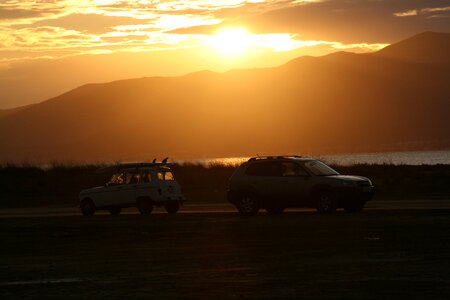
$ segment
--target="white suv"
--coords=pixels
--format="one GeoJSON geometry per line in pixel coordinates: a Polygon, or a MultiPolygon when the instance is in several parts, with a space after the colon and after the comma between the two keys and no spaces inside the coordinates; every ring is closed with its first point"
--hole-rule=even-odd
{"type": "Polygon", "coordinates": [[[164,163],[125,163],[104,168],[97,170],[100,172],[112,172],[113,174],[110,181],[103,186],[82,190],[79,195],[81,212],[85,215],[93,215],[95,211],[103,209],[108,210],[112,214],[119,214],[124,207],[137,207],[141,214],[150,214],[155,206],[164,206],[168,213],[176,213],[185,200],[185,198],[181,191],[180,185],[176,181],[168,164],[164,163]]]}

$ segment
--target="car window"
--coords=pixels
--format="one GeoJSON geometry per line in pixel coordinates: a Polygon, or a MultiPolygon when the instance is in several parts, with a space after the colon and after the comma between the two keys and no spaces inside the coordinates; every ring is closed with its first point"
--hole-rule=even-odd
{"type": "Polygon", "coordinates": [[[324,176],[339,175],[339,173],[330,167],[320,161],[307,161],[309,162],[305,162],[304,166],[311,172],[315,175],[318,176],[324,176]]]}
{"type": "Polygon", "coordinates": [[[157,171],[157,176],[158,180],[165,181],[173,181],[174,179],[172,172],[168,171],[159,171],[158,173],[157,171]]]}
{"type": "Polygon", "coordinates": [[[124,184],[125,180],[124,179],[124,173],[115,173],[117,174],[113,174],[109,182],[110,185],[117,185],[124,184]]]}
{"type": "Polygon", "coordinates": [[[307,176],[308,174],[299,164],[292,162],[282,162],[281,165],[281,174],[283,177],[296,176],[307,176]]]}
{"type": "Polygon", "coordinates": [[[247,169],[245,173],[250,176],[281,176],[280,167],[277,162],[258,162],[250,165],[247,169]]]}
{"type": "Polygon", "coordinates": [[[130,173],[126,173],[125,176],[125,184],[130,184],[132,180],[134,174],[130,173]]]}
{"type": "Polygon", "coordinates": [[[145,172],[143,173],[142,173],[140,178],[140,180],[141,178],[140,183],[148,183],[152,181],[151,174],[149,172],[145,172]]]}

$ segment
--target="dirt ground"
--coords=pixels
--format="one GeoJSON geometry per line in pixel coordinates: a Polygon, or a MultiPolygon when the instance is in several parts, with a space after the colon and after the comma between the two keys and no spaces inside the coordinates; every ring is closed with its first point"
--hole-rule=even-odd
{"type": "Polygon", "coordinates": [[[370,210],[357,214],[337,213],[333,215],[321,215],[314,212],[291,212],[275,216],[263,215],[252,217],[242,217],[232,212],[212,213],[154,214],[149,216],[131,215],[83,217],[79,216],[8,218],[0,219],[0,299],[255,299],[450,299],[450,209],[429,210],[370,210]]]}

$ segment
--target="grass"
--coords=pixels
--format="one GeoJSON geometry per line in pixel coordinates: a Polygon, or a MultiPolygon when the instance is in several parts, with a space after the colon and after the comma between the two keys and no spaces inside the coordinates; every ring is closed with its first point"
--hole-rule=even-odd
{"type": "MultiPolygon", "coordinates": [[[[58,206],[76,206],[78,202],[78,194],[80,190],[90,187],[103,185],[109,178],[108,174],[97,174],[96,170],[102,165],[74,165],[52,164],[44,168],[27,164],[15,165],[9,164],[0,167],[0,207],[32,207],[53,205],[58,206]]],[[[361,164],[352,166],[332,166],[342,174],[348,174],[365,176],[371,179],[377,189],[376,199],[450,199],[450,165],[426,165],[418,166],[381,164],[383,165],[373,165],[361,164]]],[[[173,165],[173,169],[176,177],[190,203],[211,203],[226,202],[226,192],[228,180],[237,166],[214,164],[207,166],[200,164],[186,163],[173,165]]]]}

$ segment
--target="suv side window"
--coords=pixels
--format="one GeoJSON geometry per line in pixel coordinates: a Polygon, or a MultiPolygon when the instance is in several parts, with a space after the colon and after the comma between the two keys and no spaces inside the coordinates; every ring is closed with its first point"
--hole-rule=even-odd
{"type": "Polygon", "coordinates": [[[308,174],[299,164],[292,162],[282,162],[281,165],[281,176],[285,177],[296,176],[308,176],[308,174]]]}
{"type": "Polygon", "coordinates": [[[268,161],[270,162],[257,162],[252,164],[246,169],[245,174],[251,176],[281,176],[280,167],[278,163],[276,162],[272,162],[268,161]]]}

